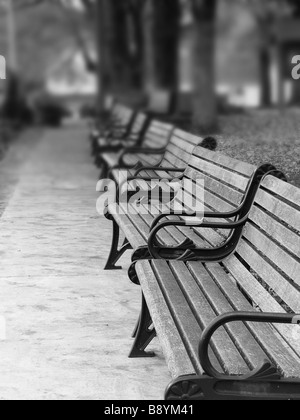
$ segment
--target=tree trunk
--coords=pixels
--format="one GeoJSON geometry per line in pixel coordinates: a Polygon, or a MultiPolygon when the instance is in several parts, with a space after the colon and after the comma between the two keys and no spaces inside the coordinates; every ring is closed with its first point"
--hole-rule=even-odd
{"type": "Polygon", "coordinates": [[[195,5],[193,9],[194,13],[193,62],[193,123],[195,127],[203,132],[208,132],[216,127],[217,108],[216,104],[215,81],[215,20],[217,0],[206,0],[200,1],[194,0],[195,5]]]}
{"type": "Polygon", "coordinates": [[[104,111],[104,105],[105,95],[109,87],[110,78],[109,75],[108,47],[108,42],[106,32],[106,0],[98,0],[96,3],[96,27],[97,31],[96,35],[97,39],[98,63],[97,69],[98,79],[98,96],[97,100],[98,112],[101,113],[104,111]]]}
{"type": "Polygon", "coordinates": [[[270,107],[272,102],[271,95],[271,91],[270,68],[270,50],[271,49],[262,47],[260,51],[259,58],[260,73],[261,95],[261,105],[264,107],[270,107]]]}
{"type": "Polygon", "coordinates": [[[154,27],[154,2],[158,0],[147,0],[143,13],[144,29],[144,72],[144,88],[146,92],[150,92],[154,90],[158,83],[156,78],[155,63],[155,58],[153,37],[154,27]]]}
{"type": "Polygon", "coordinates": [[[112,48],[113,54],[113,59],[115,79],[115,85],[118,90],[122,90],[131,86],[131,72],[129,47],[128,34],[128,25],[127,12],[125,8],[126,4],[123,0],[121,1],[111,0],[112,6],[113,32],[112,48]]]}
{"type": "Polygon", "coordinates": [[[177,85],[178,55],[178,37],[180,9],[178,0],[148,0],[145,6],[144,13],[144,65],[145,85],[146,91],[156,88],[172,90],[176,89],[177,85]]]}
{"type": "Polygon", "coordinates": [[[178,52],[179,30],[180,6],[178,0],[155,0],[154,15],[154,35],[155,57],[155,69],[157,77],[157,82],[159,87],[173,91],[177,89],[178,75],[178,52]]]}
{"type": "Polygon", "coordinates": [[[142,4],[138,7],[137,5],[131,13],[132,30],[135,46],[135,51],[132,58],[132,70],[131,74],[132,78],[132,85],[136,88],[141,89],[143,85],[143,76],[144,54],[144,40],[143,17],[143,8],[144,4],[142,4]]]}

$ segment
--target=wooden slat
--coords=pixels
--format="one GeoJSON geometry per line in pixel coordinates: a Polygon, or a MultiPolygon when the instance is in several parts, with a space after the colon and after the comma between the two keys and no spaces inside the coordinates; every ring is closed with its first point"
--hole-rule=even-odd
{"type": "MultiPolygon", "coordinates": [[[[187,301],[188,305],[191,309],[195,318],[203,330],[216,318],[216,313],[211,306],[204,294],[195,280],[191,275],[185,264],[178,262],[171,262],[170,266],[174,274],[183,295],[187,301]]],[[[222,328],[217,331],[212,340],[212,346],[216,356],[225,372],[235,374],[240,374],[247,373],[249,369],[232,341],[224,329],[222,328]]],[[[179,294],[179,288],[177,291],[177,285],[175,285],[170,282],[170,299],[173,301],[175,295],[179,294]]],[[[179,323],[183,317],[181,311],[175,312],[179,323]]],[[[205,276],[204,281],[209,279],[207,273],[201,272],[202,276],[205,276]]],[[[198,349],[199,341],[200,337],[197,338],[196,349],[198,349]]],[[[167,281],[164,278],[164,286],[167,281]]]]}
{"type": "MultiPolygon", "coordinates": [[[[226,313],[235,312],[235,307],[231,305],[224,294],[215,282],[211,272],[207,269],[202,264],[196,263],[198,264],[188,264],[189,267],[194,276],[198,285],[206,296],[206,298],[214,309],[215,317],[226,313]]],[[[259,363],[267,357],[249,331],[244,325],[243,323],[235,323],[226,325],[226,328],[235,344],[239,350],[247,364],[251,369],[255,368],[259,363]]],[[[199,309],[199,316],[202,317],[202,311],[199,309]]],[[[235,293],[241,293],[237,290],[234,290],[235,293]]]]}
{"type": "MultiPolygon", "coordinates": [[[[265,281],[268,286],[275,292],[278,297],[297,313],[300,313],[300,300],[297,291],[287,280],[283,281],[284,280],[281,274],[262,256],[254,249],[248,244],[244,241],[242,241],[239,247],[238,253],[251,267],[251,269],[257,273],[261,279],[265,281]]],[[[260,238],[262,242],[263,242],[263,238],[260,238]]],[[[300,280],[298,278],[298,283],[300,280]]]]}
{"type": "Polygon", "coordinates": [[[300,245],[300,236],[284,225],[275,219],[264,212],[258,207],[254,206],[251,212],[250,216],[250,220],[254,222],[260,229],[268,234],[274,240],[275,240],[290,252],[295,255],[299,255],[300,245]]]}
{"type": "Polygon", "coordinates": [[[278,195],[289,202],[293,205],[297,206],[299,209],[300,205],[300,190],[294,186],[290,184],[283,182],[279,182],[276,178],[269,176],[263,181],[262,186],[264,188],[278,195]]]}
{"type": "MultiPolygon", "coordinates": [[[[276,334],[276,329],[266,324],[256,324],[248,323],[247,325],[253,335],[258,341],[262,348],[267,352],[270,359],[285,377],[300,377],[300,366],[299,357],[292,353],[288,347],[276,334]]],[[[233,306],[236,311],[253,311],[253,308],[238,289],[235,284],[222,267],[220,264],[207,264],[206,267],[215,280],[218,286],[226,298],[233,306]]],[[[198,263],[189,263],[193,268],[197,267],[198,263]]],[[[287,328],[291,330],[291,326],[287,328]]]]}
{"type": "MultiPolygon", "coordinates": [[[[231,311],[257,311],[280,313],[300,313],[300,244],[299,225],[300,195],[298,189],[272,177],[267,177],[260,189],[236,253],[219,264],[211,264],[156,261],[147,266],[147,275],[144,279],[144,284],[148,284],[147,277],[155,279],[162,291],[164,309],[172,319],[195,369],[200,371],[197,349],[202,330],[217,316],[231,311]]],[[[257,366],[267,357],[278,369],[283,376],[300,378],[300,344],[294,331],[298,326],[280,325],[268,325],[253,323],[233,323],[218,331],[213,337],[211,355],[227,373],[241,374],[257,366]]],[[[208,171],[207,179],[212,179],[206,192],[205,206],[229,208],[242,197],[241,192],[246,186],[249,179],[246,174],[250,166],[231,162],[228,170],[205,160],[203,167],[208,171]],[[221,189],[217,186],[226,184],[225,196],[220,195],[221,189]],[[217,172],[212,168],[218,168],[217,172]]],[[[194,228],[192,236],[190,231],[172,227],[160,232],[160,239],[166,243],[170,240],[180,242],[185,236],[191,238],[196,234],[203,235],[205,244],[212,233],[222,238],[221,231],[203,232],[194,228]]],[[[146,240],[149,227],[153,219],[153,215],[148,214],[140,216],[141,224],[137,217],[131,219],[131,223],[135,224],[146,240]]],[[[167,332],[163,339],[165,343],[170,339],[167,332]]],[[[219,161],[223,165],[225,161],[222,157],[219,161]]]]}
{"type": "Polygon", "coordinates": [[[300,220],[299,216],[300,206],[297,208],[292,207],[290,203],[285,202],[270,194],[265,194],[263,190],[260,190],[257,195],[256,199],[256,203],[264,209],[271,213],[272,215],[280,220],[280,222],[283,222],[296,232],[300,232],[300,220]]]}
{"type": "MultiPolygon", "coordinates": [[[[187,354],[183,343],[168,309],[163,296],[159,287],[155,276],[148,261],[141,261],[136,264],[136,271],[141,283],[142,289],[146,300],[161,344],[163,349],[168,366],[173,378],[176,378],[185,375],[194,374],[195,370],[187,354]]],[[[199,368],[199,374],[203,373],[200,366],[199,368]]]]}
{"type": "Polygon", "coordinates": [[[183,141],[186,142],[190,143],[191,145],[198,146],[203,140],[203,138],[197,135],[194,135],[188,132],[184,131],[180,129],[176,129],[174,132],[174,135],[180,139],[183,144],[183,141]]]}
{"type": "MultiPolygon", "coordinates": [[[[245,191],[248,184],[249,178],[247,178],[218,166],[213,163],[202,160],[199,163],[199,159],[194,156],[189,160],[189,167],[192,167],[195,171],[194,176],[199,176],[199,168],[200,171],[210,175],[214,178],[228,185],[234,185],[236,189],[238,189],[241,191],[245,191]]],[[[193,174],[190,172],[190,176],[193,174]]]]}
{"type": "Polygon", "coordinates": [[[242,176],[247,177],[247,178],[252,175],[255,169],[253,165],[229,157],[219,152],[213,152],[208,150],[201,147],[197,147],[194,151],[194,156],[199,157],[206,160],[218,165],[225,169],[229,169],[237,173],[242,176]]]}
{"type": "Polygon", "coordinates": [[[133,124],[131,131],[134,134],[140,133],[144,127],[147,118],[145,114],[141,113],[138,113],[133,124]]]}
{"type": "Polygon", "coordinates": [[[152,261],[152,267],[165,299],[168,304],[168,307],[177,328],[194,367],[197,371],[201,371],[201,366],[199,362],[198,351],[199,338],[200,338],[203,330],[202,329],[194,317],[192,312],[180,290],[180,289],[166,261],[152,261]]]}
{"type": "Polygon", "coordinates": [[[254,247],[258,249],[261,254],[269,260],[291,279],[294,283],[300,287],[300,268],[299,261],[293,257],[262,232],[257,226],[248,224],[244,232],[244,238],[254,247]]]}

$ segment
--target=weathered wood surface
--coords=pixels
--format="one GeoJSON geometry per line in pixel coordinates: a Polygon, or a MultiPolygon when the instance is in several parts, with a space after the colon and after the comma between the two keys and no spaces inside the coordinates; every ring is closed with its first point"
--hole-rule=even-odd
{"type": "MultiPolygon", "coordinates": [[[[188,195],[191,196],[191,183],[193,183],[193,193],[197,192],[197,200],[202,208],[207,211],[220,212],[232,211],[237,208],[242,201],[251,177],[257,168],[255,166],[244,163],[223,155],[219,153],[210,151],[199,146],[194,148],[193,153],[189,160],[187,169],[184,174],[184,179],[190,181],[188,195]],[[204,186],[194,184],[197,179],[204,180],[204,186]],[[203,206],[201,200],[204,196],[204,201],[203,206]]],[[[167,246],[180,244],[187,238],[191,239],[197,246],[206,248],[221,245],[228,236],[228,231],[217,229],[206,229],[186,227],[169,227],[159,232],[158,237],[167,246]]],[[[146,208],[142,214],[136,214],[136,212],[118,212],[114,217],[116,221],[133,247],[135,249],[143,244],[145,246],[149,237],[150,228],[155,218],[146,208]]],[[[156,210],[156,216],[162,212],[167,212],[175,204],[167,203],[163,206],[153,204],[151,211],[156,210]]],[[[176,139],[180,134],[183,138],[183,132],[178,131],[172,136],[172,140],[176,139]]],[[[190,135],[187,140],[192,141],[196,144],[196,137],[190,135]]],[[[189,207],[180,200],[175,200],[184,208],[189,207]]],[[[121,202],[119,206],[123,209],[121,202]]]]}
{"type": "MultiPolygon", "coordinates": [[[[137,273],[159,337],[162,343],[169,368],[174,377],[186,374],[189,359],[194,367],[188,373],[202,373],[202,368],[199,364],[198,347],[202,331],[219,315],[234,312],[246,312],[285,313],[299,315],[300,311],[299,278],[300,269],[299,224],[300,200],[299,189],[269,175],[262,183],[249,217],[241,240],[235,253],[220,263],[181,262],[177,261],[141,261],[136,264],[137,273]],[[174,339],[178,342],[173,346],[174,339]]],[[[246,323],[236,322],[216,331],[211,341],[212,359],[215,363],[216,368],[229,374],[244,374],[257,367],[266,359],[271,361],[284,378],[300,378],[300,359],[299,326],[295,325],[246,323]]]]}
{"type": "Polygon", "coordinates": [[[161,398],[165,385],[170,379],[157,343],[153,346],[160,356],[153,360],[131,361],[127,357],[131,342],[130,336],[138,316],[140,304],[140,290],[129,283],[126,271],[115,273],[101,271],[107,257],[111,233],[110,223],[96,213],[96,186],[97,174],[88,155],[87,133],[82,128],[70,129],[48,131],[38,143],[29,141],[19,145],[13,159],[15,166],[5,162],[0,164],[0,173],[13,179],[10,191],[6,194],[1,190],[0,198],[5,210],[0,221],[0,246],[1,268],[0,291],[0,320],[6,319],[6,340],[0,340],[0,399],[152,399],[161,398]]]}

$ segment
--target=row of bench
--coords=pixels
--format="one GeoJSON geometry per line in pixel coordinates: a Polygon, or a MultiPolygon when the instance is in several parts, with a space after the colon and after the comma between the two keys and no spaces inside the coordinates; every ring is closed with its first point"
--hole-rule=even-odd
{"type": "Polygon", "coordinates": [[[258,167],[228,157],[213,150],[217,145],[213,138],[203,139],[154,120],[137,134],[134,122],[142,115],[132,113],[130,121],[125,119],[125,109],[117,115],[115,106],[105,128],[92,135],[92,149],[103,175],[109,176],[118,183],[119,193],[115,202],[107,207],[106,217],[112,221],[113,231],[112,245],[106,269],[118,269],[117,263],[126,250],[132,250],[132,263],[129,270],[129,277],[133,283],[141,286],[142,298],[141,314],[134,332],[134,343],[129,357],[153,357],[146,350],[154,337],[158,336],[174,381],[167,387],[165,398],[169,400],[178,399],[300,399],[300,244],[300,190],[288,183],[284,175],[269,163],[258,167]],[[126,238],[119,246],[120,230],[126,238]],[[132,193],[124,198],[123,189],[132,193]],[[127,141],[135,143],[135,147],[127,146],[127,141]],[[160,191],[156,196],[152,194],[156,187],[160,191]]]}

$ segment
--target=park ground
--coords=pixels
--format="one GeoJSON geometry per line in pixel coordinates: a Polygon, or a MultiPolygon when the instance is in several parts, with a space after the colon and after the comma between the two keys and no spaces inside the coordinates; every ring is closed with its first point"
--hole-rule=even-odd
{"type": "MultiPolygon", "coordinates": [[[[92,165],[87,139],[87,129],[80,127],[70,127],[58,130],[28,131],[13,144],[0,166],[1,186],[0,252],[1,258],[0,305],[0,399],[77,400],[104,399],[112,400],[133,399],[142,400],[161,399],[170,378],[157,341],[152,348],[158,353],[155,359],[127,359],[133,341],[131,335],[139,314],[141,297],[139,288],[129,282],[126,270],[115,272],[102,272],[110,247],[111,223],[96,213],[96,183],[98,172],[92,165]]],[[[129,264],[128,254],[123,260],[124,268],[129,264]]]]}

